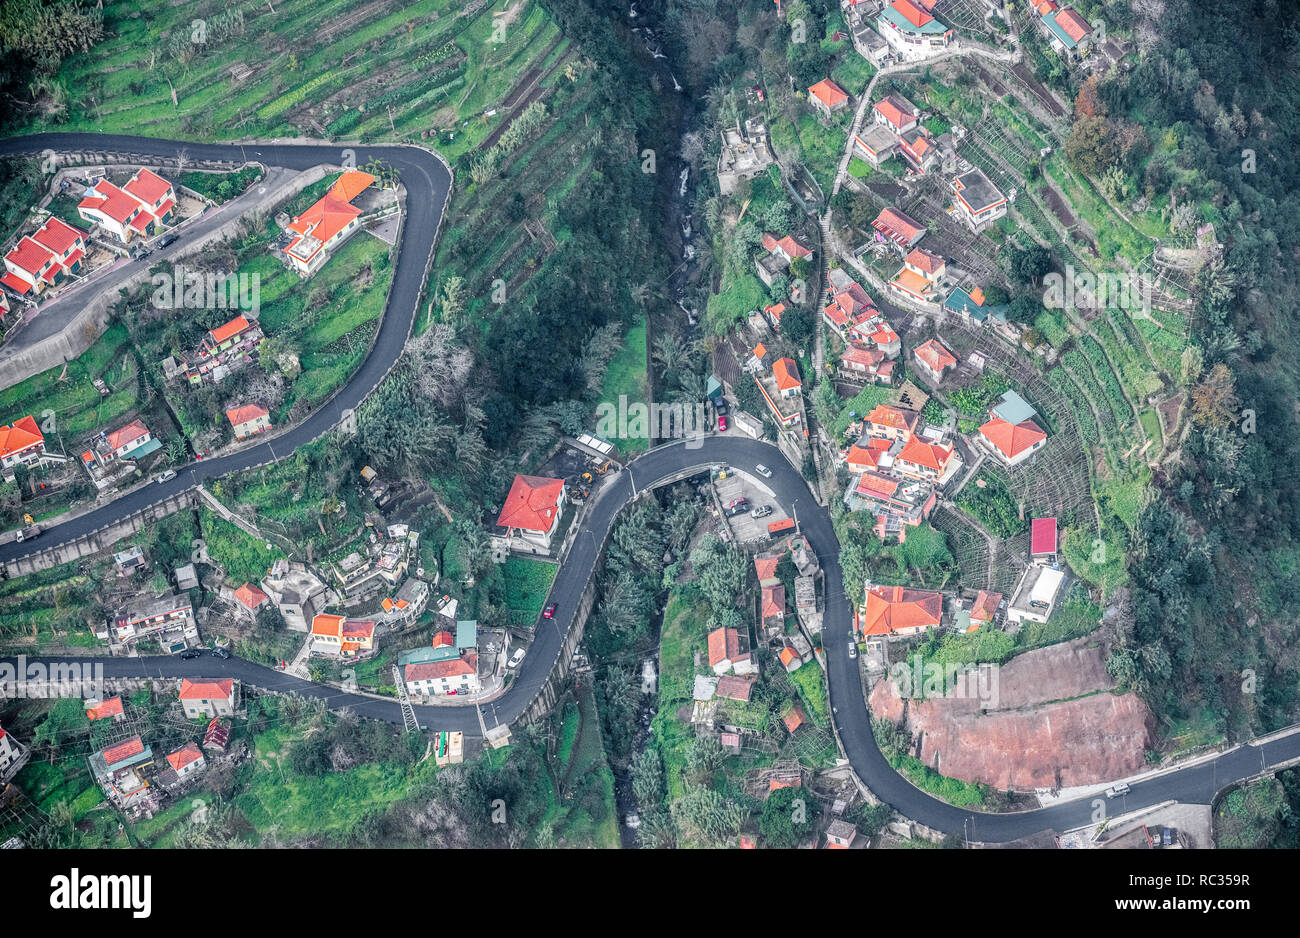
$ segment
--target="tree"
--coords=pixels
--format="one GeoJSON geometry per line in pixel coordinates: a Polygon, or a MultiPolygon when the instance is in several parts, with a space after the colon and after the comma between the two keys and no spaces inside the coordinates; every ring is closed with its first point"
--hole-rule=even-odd
{"type": "Polygon", "coordinates": [[[1019,283],[1037,285],[1039,279],[1051,269],[1051,256],[1046,248],[1036,243],[1032,243],[1027,247],[1011,246],[1006,255],[1006,262],[1009,275],[1019,283]]]}
{"type": "Polygon", "coordinates": [[[778,789],[767,796],[760,813],[759,828],[765,842],[772,848],[788,849],[796,847],[814,831],[813,817],[816,812],[816,806],[802,787],[788,787],[778,789]]]}
{"type": "Polygon", "coordinates": [[[1214,366],[1206,377],[1192,389],[1192,415],[1194,420],[1200,424],[1215,427],[1226,427],[1235,421],[1241,404],[1235,391],[1235,377],[1226,364],[1220,363],[1214,366]]]}
{"type": "Polygon", "coordinates": [[[722,794],[702,786],[693,786],[688,788],[684,796],[671,805],[671,815],[687,838],[704,847],[720,847],[730,843],[737,835],[748,814],[744,807],[726,798],[722,794]]]}

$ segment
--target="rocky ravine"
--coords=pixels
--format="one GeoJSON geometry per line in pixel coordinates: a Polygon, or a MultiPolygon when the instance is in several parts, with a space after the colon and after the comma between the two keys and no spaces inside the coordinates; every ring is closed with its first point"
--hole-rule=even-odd
{"type": "Polygon", "coordinates": [[[975,693],[959,698],[903,699],[893,678],[880,680],[869,695],[872,714],[896,722],[904,721],[920,746],[914,753],[927,765],[947,776],[1013,791],[1088,785],[1132,775],[1143,767],[1151,715],[1136,693],[1112,694],[1113,683],[1105,669],[1107,650],[1094,636],[1084,638],[1017,656],[997,671],[995,683],[985,677],[987,710],[975,693]]]}

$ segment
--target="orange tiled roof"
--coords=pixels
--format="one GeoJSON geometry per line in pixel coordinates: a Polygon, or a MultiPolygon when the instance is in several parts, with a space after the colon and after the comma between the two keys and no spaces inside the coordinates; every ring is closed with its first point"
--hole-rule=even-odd
{"type": "Polygon", "coordinates": [[[247,582],[234,591],[234,597],[237,601],[250,610],[254,610],[268,599],[267,595],[258,587],[247,582]]]}
{"type": "Polygon", "coordinates": [[[808,89],[811,94],[825,105],[832,108],[848,100],[848,95],[837,84],[829,79],[823,79],[808,89]]]}
{"type": "Polygon", "coordinates": [[[202,752],[195,743],[191,742],[180,749],[166,756],[166,760],[175,771],[179,772],[187,766],[203,758],[202,752]]]}
{"type": "Polygon", "coordinates": [[[496,523],[500,526],[541,533],[549,532],[553,526],[564,485],[563,480],[546,477],[531,476],[519,474],[515,478],[496,523]]]}
{"type": "Polygon", "coordinates": [[[891,440],[877,438],[868,439],[866,447],[856,444],[850,446],[846,458],[847,465],[857,469],[873,469],[877,467],[880,459],[889,449],[891,445],[891,440]]]}
{"type": "Polygon", "coordinates": [[[761,591],[761,617],[765,619],[769,617],[782,616],[785,611],[785,588],[782,583],[771,587],[763,587],[761,591]]]}
{"type": "Polygon", "coordinates": [[[937,373],[946,368],[955,366],[958,362],[955,356],[950,353],[942,344],[935,339],[931,339],[914,350],[915,357],[937,373]]]}
{"type": "Polygon", "coordinates": [[[130,195],[106,180],[102,180],[93,188],[93,194],[83,198],[78,207],[97,211],[121,224],[126,223],[140,208],[139,202],[130,195]]]}
{"type": "Polygon", "coordinates": [[[892,283],[906,292],[921,297],[932,291],[932,285],[925,277],[905,267],[899,270],[892,283]]]}
{"type": "Polygon", "coordinates": [[[783,722],[789,732],[792,734],[804,723],[804,715],[800,707],[796,706],[787,714],[783,718],[783,722]]]}
{"type": "Polygon", "coordinates": [[[122,427],[105,435],[108,446],[112,449],[116,450],[150,433],[142,420],[137,419],[122,427]]]}
{"type": "Polygon", "coordinates": [[[19,240],[14,249],[7,254],[5,260],[13,264],[33,276],[37,276],[44,266],[55,259],[51,251],[30,237],[24,237],[19,240]]]}
{"type": "Polygon", "coordinates": [[[917,268],[926,274],[934,274],[944,266],[946,262],[944,258],[920,248],[914,248],[905,259],[905,263],[917,268]]]}
{"type": "Polygon", "coordinates": [[[242,332],[249,328],[250,324],[246,317],[241,315],[210,331],[209,335],[213,344],[218,344],[229,338],[242,332]]]}
{"type": "Polygon", "coordinates": [[[86,714],[89,720],[94,721],[115,717],[124,713],[122,701],[120,696],[113,696],[86,710],[86,714]]]}
{"type": "Polygon", "coordinates": [[[144,750],[144,745],[139,735],[104,749],[101,754],[107,766],[112,766],[134,756],[141,754],[144,750]]]}
{"type": "Polygon", "coordinates": [[[910,628],[936,626],[940,623],[942,614],[942,596],[938,592],[912,589],[899,586],[876,586],[866,591],[865,603],[860,620],[862,635],[886,635],[910,628]]]}
{"type": "Polygon", "coordinates": [[[230,699],[233,693],[234,680],[229,678],[210,680],[192,680],[187,678],[182,680],[179,700],[207,700],[230,699]]]}
{"type": "Polygon", "coordinates": [[[797,660],[798,656],[792,647],[786,645],[779,654],[779,659],[783,665],[788,666],[793,660],[797,660]]]}
{"type": "Polygon", "coordinates": [[[781,558],[780,554],[773,553],[769,554],[762,554],[755,556],[754,563],[757,577],[760,582],[776,577],[777,568],[781,558]]]}
{"type": "Polygon", "coordinates": [[[908,440],[898,455],[896,459],[932,469],[941,473],[955,452],[954,447],[950,444],[946,446],[940,444],[928,443],[913,434],[908,440]]]}
{"type": "Polygon", "coordinates": [[[708,641],[709,663],[712,668],[725,660],[735,661],[740,654],[739,633],[737,629],[731,628],[718,628],[709,634],[708,641]]]}
{"type": "Polygon", "coordinates": [[[470,653],[458,658],[453,658],[439,661],[415,663],[406,665],[404,673],[404,681],[409,682],[457,676],[477,675],[477,654],[470,653]]]}
{"type": "Polygon", "coordinates": [[[916,27],[920,27],[935,19],[909,0],[894,0],[891,7],[916,27]]]}
{"type": "Polygon", "coordinates": [[[773,373],[778,389],[783,391],[802,387],[797,365],[792,358],[780,358],[773,364],[773,373]]]}
{"type": "Polygon", "coordinates": [[[56,217],[52,216],[45,223],[32,237],[35,241],[57,254],[61,255],[76,245],[80,239],[83,239],[86,233],[56,217]]]}
{"type": "Polygon", "coordinates": [[[988,622],[992,620],[1003,598],[1001,593],[980,590],[971,609],[970,616],[973,622],[988,622]]]}
{"type": "Polygon", "coordinates": [[[443,630],[435,633],[432,639],[431,647],[436,648],[455,645],[455,640],[451,632],[443,630]]]}
{"type": "Polygon", "coordinates": [[[902,100],[893,95],[888,95],[874,105],[873,109],[880,113],[888,122],[896,128],[900,128],[905,124],[915,119],[912,113],[904,109],[902,100]]]}
{"type": "Polygon", "coordinates": [[[867,416],[867,421],[874,425],[879,425],[894,429],[901,429],[911,431],[915,426],[919,417],[918,412],[892,405],[881,404],[875,407],[867,416]]]}
{"type": "Polygon", "coordinates": [[[1055,22],[1076,42],[1091,33],[1091,28],[1081,15],[1070,6],[1056,14],[1055,22]]]}
{"type": "Polygon", "coordinates": [[[129,193],[151,206],[170,192],[172,184],[145,168],[141,168],[123,188],[129,193]]]}
{"type": "Polygon", "coordinates": [[[1046,434],[1032,419],[1013,425],[999,418],[994,418],[980,427],[979,432],[991,443],[1008,458],[1013,458],[1046,438],[1046,434]]]}
{"type": "Polygon", "coordinates": [[[251,404],[225,411],[231,424],[236,427],[240,425],[254,420],[260,417],[269,417],[269,410],[259,405],[251,404]]]}
{"type": "Polygon", "coordinates": [[[318,635],[336,637],[341,637],[341,629],[344,617],[340,615],[328,614],[318,614],[312,620],[312,635],[318,635]]]}
{"type": "Polygon", "coordinates": [[[29,415],[17,421],[11,426],[0,426],[0,457],[6,457],[25,450],[35,445],[44,444],[44,438],[33,417],[29,415]]]}

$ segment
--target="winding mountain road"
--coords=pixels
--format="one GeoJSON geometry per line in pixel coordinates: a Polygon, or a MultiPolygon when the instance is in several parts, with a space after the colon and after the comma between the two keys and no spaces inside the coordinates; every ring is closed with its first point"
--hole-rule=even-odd
{"type": "MultiPolygon", "coordinates": [[[[838,545],[828,512],[817,503],[801,475],[769,444],[728,433],[709,436],[695,447],[682,442],[659,447],[636,458],[593,498],[565,562],[553,581],[550,599],[558,604],[557,618],[539,623],[533,644],[508,690],[497,700],[480,706],[416,706],[419,722],[429,730],[459,730],[476,737],[480,728],[512,723],[525,712],[552,672],[582,594],[597,565],[600,546],[620,510],[642,492],[689,472],[724,463],[745,470],[760,462],[772,468],[767,484],[782,505],[799,519],[801,530],[820,559],[825,579],[824,645],[827,657],[830,700],[842,745],[855,771],[872,792],[908,817],[936,830],[963,835],[971,841],[1006,842],[1047,829],[1063,830],[1088,824],[1094,818],[1094,800],[1085,799],[1031,811],[994,815],[954,807],[921,791],[892,769],[874,742],[856,659],[848,656],[852,618],[838,562],[838,545]]],[[[38,543],[0,545],[0,560],[69,541],[206,480],[282,458],[330,431],[345,409],[356,407],[398,360],[410,332],[446,205],[452,178],[443,163],[429,152],[412,147],[380,146],[357,149],[356,160],[384,159],[399,171],[408,193],[406,221],[389,302],[375,345],[360,370],[332,402],[277,438],[234,454],[192,465],[171,482],[142,488],[94,511],[49,529],[38,543]]],[[[400,726],[403,721],[398,701],[346,693],[240,659],[155,657],[61,659],[57,661],[101,664],[106,677],[180,678],[229,676],[272,692],[294,692],[400,726]]],[[[48,135],[0,141],[0,157],[43,150],[117,150],[171,158],[184,149],[191,159],[250,159],[295,170],[341,160],[342,148],[313,144],[193,144],[143,138],[78,134],[48,135]]],[[[1170,800],[1208,804],[1223,786],[1300,756],[1300,732],[1228,751],[1211,760],[1134,783],[1129,794],[1108,804],[1115,814],[1170,800]]]]}

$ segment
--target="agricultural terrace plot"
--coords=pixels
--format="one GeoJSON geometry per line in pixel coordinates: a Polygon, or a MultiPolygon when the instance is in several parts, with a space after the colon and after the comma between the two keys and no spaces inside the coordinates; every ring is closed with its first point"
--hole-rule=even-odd
{"type": "Polygon", "coordinates": [[[1076,214],[1082,217],[1096,234],[1098,251],[1102,260],[1108,263],[1114,262],[1117,254],[1132,264],[1138,264],[1155,248],[1151,238],[1134,228],[1132,224],[1112,208],[1087,180],[1072,173],[1061,159],[1054,155],[1044,164],[1047,174],[1068,200],[1076,214]]]}
{"type": "Polygon", "coordinates": [[[51,434],[68,445],[99,428],[112,429],[105,425],[136,408],[140,402],[137,364],[132,352],[126,326],[115,322],[90,349],[66,365],[50,369],[0,391],[0,424],[7,425],[27,415],[35,416],[47,435],[51,434]],[[95,378],[101,378],[112,393],[103,397],[92,383],[95,378]]]}
{"type": "Polygon", "coordinates": [[[770,129],[771,143],[776,153],[798,152],[800,161],[805,165],[826,194],[831,191],[845,143],[846,134],[853,118],[848,108],[843,109],[826,122],[805,100],[801,100],[793,123],[782,116],[773,116],[770,129]]]}
{"type": "Polygon", "coordinates": [[[274,561],[284,557],[284,552],[274,547],[268,549],[267,542],[255,538],[233,524],[226,521],[205,508],[200,513],[200,525],[207,552],[213,564],[219,566],[225,573],[227,580],[232,583],[256,582],[266,575],[274,561]]]}
{"type": "Polygon", "coordinates": [[[466,316],[485,325],[503,301],[515,304],[530,296],[530,282],[546,269],[550,258],[571,235],[559,223],[560,208],[568,194],[589,174],[597,140],[598,124],[587,121],[588,108],[598,87],[591,73],[575,66],[570,78],[559,72],[542,83],[554,89],[543,101],[544,115],[518,148],[500,159],[496,173],[490,178],[476,183],[471,169],[458,174],[458,192],[451,205],[446,231],[440,242],[435,270],[461,277],[465,284],[466,316]]]}
{"type": "Polygon", "coordinates": [[[603,743],[597,710],[591,684],[586,684],[579,692],[579,701],[567,700],[561,712],[559,739],[554,759],[548,761],[548,771],[538,780],[548,785],[547,809],[538,827],[553,826],[556,834],[569,846],[583,845],[611,849],[619,847],[617,808],[614,797],[614,779],[603,743]]]}
{"type": "MultiPolygon", "coordinates": [[[[191,42],[194,9],[158,0],[139,0],[131,5],[109,4],[104,12],[106,39],[88,53],[73,55],[62,66],[57,79],[69,92],[68,120],[57,129],[131,133],[203,139],[303,135],[341,139],[417,138],[502,105],[514,79],[558,39],[558,30],[538,2],[512,0],[468,6],[455,0],[423,0],[405,5],[392,0],[288,0],[277,4],[237,3],[208,18],[203,43],[191,42]]],[[[491,121],[478,118],[450,142],[453,155],[491,131],[491,121]]],[[[48,129],[38,116],[30,129],[48,129]]]]}
{"type": "Polygon", "coordinates": [[[700,600],[690,598],[680,589],[674,589],[670,595],[661,632],[658,682],[659,706],[652,723],[652,731],[663,759],[669,802],[674,801],[684,794],[683,781],[687,750],[695,735],[691,727],[677,718],[678,708],[691,705],[696,653],[706,653],[706,636],[703,629],[708,613],[707,604],[700,600]]]}
{"type": "Polygon", "coordinates": [[[181,185],[217,203],[223,203],[236,197],[245,191],[248,187],[262,178],[263,172],[259,166],[248,166],[233,172],[219,172],[195,171],[182,173],[179,181],[181,185]]]}
{"type": "MultiPolygon", "coordinates": [[[[604,377],[600,402],[618,408],[620,397],[625,395],[629,403],[648,401],[646,323],[643,317],[627,332],[624,348],[611,360],[604,377]]],[[[631,437],[617,441],[621,452],[637,452],[646,449],[650,443],[646,437],[631,437]]]]}
{"type": "Polygon", "coordinates": [[[539,622],[544,603],[557,569],[556,565],[547,561],[531,560],[512,556],[507,559],[502,569],[506,585],[506,597],[507,613],[512,623],[524,627],[533,627],[539,622]]]}
{"type": "Polygon", "coordinates": [[[76,562],[70,562],[43,571],[0,582],[0,647],[19,650],[32,644],[48,642],[57,638],[60,643],[79,646],[93,646],[95,640],[81,611],[82,604],[90,601],[97,590],[97,583],[88,575],[80,571],[76,562]]]}

